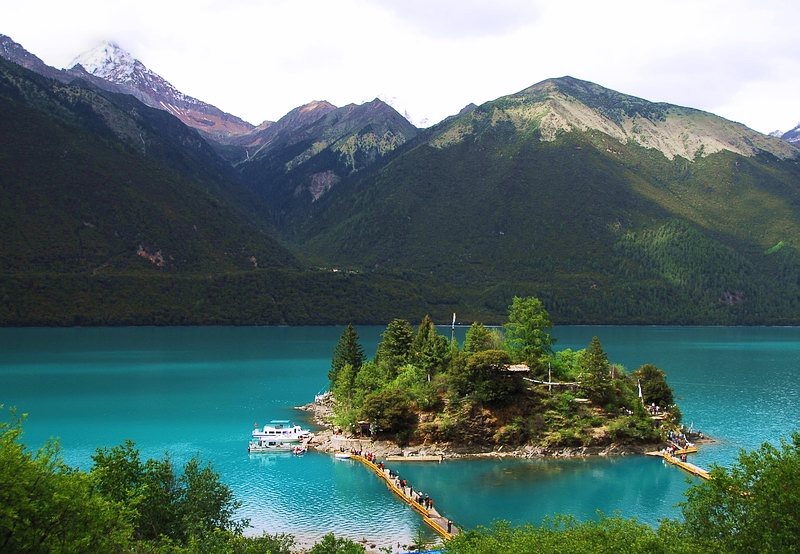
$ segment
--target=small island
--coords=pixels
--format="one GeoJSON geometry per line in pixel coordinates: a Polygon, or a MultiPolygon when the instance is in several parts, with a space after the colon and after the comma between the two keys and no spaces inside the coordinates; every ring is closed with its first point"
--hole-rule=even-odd
{"type": "Polygon", "coordinates": [[[648,363],[630,372],[609,360],[597,336],[584,350],[555,350],[550,317],[539,299],[514,297],[502,330],[473,322],[462,344],[439,333],[431,318],[426,316],[415,330],[407,320],[395,319],[387,325],[373,360],[366,360],[356,330],[349,324],[335,347],[329,373],[330,391],[306,407],[328,431],[317,434],[311,446],[324,451],[349,450],[366,438],[370,450],[381,456],[440,456],[446,458],[481,455],[535,457],[637,454],[664,448],[682,448],[703,435],[688,435],[681,425],[681,414],[662,369],[648,363]]]}

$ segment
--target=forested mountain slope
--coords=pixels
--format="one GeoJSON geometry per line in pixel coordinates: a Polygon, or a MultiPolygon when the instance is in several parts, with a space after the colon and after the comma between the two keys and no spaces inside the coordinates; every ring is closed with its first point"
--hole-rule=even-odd
{"type": "Polygon", "coordinates": [[[521,290],[544,297],[555,317],[591,321],[733,322],[773,317],[791,319],[798,290],[798,247],[800,240],[800,168],[795,147],[705,112],[642,100],[572,78],[548,80],[514,95],[498,99],[430,130],[425,140],[403,152],[375,174],[340,189],[318,203],[313,217],[307,220],[301,234],[307,248],[319,256],[364,269],[409,270],[436,276],[455,287],[481,290],[486,302],[497,309],[510,290],[521,290]]]}

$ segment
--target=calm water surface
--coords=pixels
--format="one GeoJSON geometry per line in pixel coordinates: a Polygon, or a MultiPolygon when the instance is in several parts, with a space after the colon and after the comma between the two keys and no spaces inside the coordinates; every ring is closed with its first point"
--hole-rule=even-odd
{"type": "MultiPolygon", "coordinates": [[[[329,530],[356,539],[407,541],[416,534],[422,522],[361,466],[312,452],[299,459],[288,455],[247,455],[246,444],[253,423],[274,419],[303,419],[292,407],[307,402],[326,386],[330,357],[342,327],[242,328],[189,328],[0,329],[0,402],[28,413],[24,441],[34,450],[51,437],[59,437],[65,461],[88,470],[94,449],[133,439],[145,457],[162,457],[166,451],[179,463],[196,454],[208,461],[243,503],[242,516],[250,518],[254,531],[291,532],[303,540],[315,540],[329,530]]],[[[664,368],[684,413],[684,421],[718,439],[693,459],[702,466],[731,464],[740,448],[752,449],[797,430],[800,419],[800,328],[575,327],[556,328],[557,348],[583,348],[598,334],[611,360],[631,370],[646,362],[664,368]]],[[[664,517],[679,517],[677,505],[690,482],[684,474],[654,458],[632,457],[573,461],[462,461],[431,465],[395,464],[400,473],[435,498],[438,509],[465,527],[489,523],[496,519],[537,522],[554,513],[570,513],[581,519],[595,517],[598,510],[635,517],[653,523],[664,517]]],[[[358,328],[368,356],[373,355],[382,327],[358,328]]]]}

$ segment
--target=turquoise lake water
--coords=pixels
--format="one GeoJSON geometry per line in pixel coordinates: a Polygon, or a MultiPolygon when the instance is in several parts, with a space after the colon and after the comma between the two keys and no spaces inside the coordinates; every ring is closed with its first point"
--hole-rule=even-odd
{"type": "MultiPolygon", "coordinates": [[[[197,454],[217,471],[243,504],[241,515],[251,520],[252,532],[290,532],[307,543],[330,531],[359,540],[363,537],[382,544],[411,540],[423,526],[418,516],[394,498],[377,479],[356,463],[339,461],[313,451],[300,459],[289,455],[247,455],[246,444],[254,422],[286,418],[306,423],[293,406],[307,403],[326,386],[330,357],[342,327],[208,327],[178,328],[0,329],[0,402],[28,414],[23,441],[33,450],[50,438],[58,436],[66,462],[88,470],[95,449],[133,439],[145,457],[162,457],[166,451],[179,463],[197,454]]],[[[800,328],[642,327],[556,327],[557,348],[583,348],[597,334],[611,359],[631,370],[646,362],[664,368],[684,414],[684,422],[716,438],[718,443],[704,446],[693,461],[702,466],[732,464],[740,448],[753,449],[765,441],[774,442],[800,428],[800,328]]],[[[655,458],[633,457],[568,461],[455,461],[432,465],[394,464],[404,477],[435,499],[437,508],[463,527],[492,523],[495,519],[538,522],[547,515],[566,513],[583,519],[616,512],[651,523],[681,514],[677,506],[691,480],[683,473],[655,458]]],[[[358,328],[367,355],[373,355],[382,327],[358,328]]]]}

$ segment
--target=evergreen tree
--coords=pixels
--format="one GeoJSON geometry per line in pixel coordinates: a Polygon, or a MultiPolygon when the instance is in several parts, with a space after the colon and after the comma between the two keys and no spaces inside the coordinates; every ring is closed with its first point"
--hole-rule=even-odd
{"type": "Polygon", "coordinates": [[[411,362],[411,350],[415,334],[412,326],[407,320],[399,319],[393,319],[388,325],[382,335],[382,339],[377,349],[375,358],[375,362],[386,367],[392,380],[396,375],[397,369],[407,363],[411,362]]]}
{"type": "Polygon", "coordinates": [[[643,398],[645,404],[655,404],[662,407],[667,407],[674,404],[674,399],[673,392],[666,380],[666,375],[664,371],[657,367],[651,364],[644,364],[632,373],[632,377],[634,381],[638,380],[641,385],[643,398]]]}
{"type": "Polygon", "coordinates": [[[598,337],[594,336],[584,354],[584,368],[583,382],[588,394],[589,398],[598,405],[604,406],[613,398],[613,390],[610,372],[610,366],[607,355],[603,349],[598,337]]]}
{"type": "Polygon", "coordinates": [[[357,373],[364,361],[364,353],[363,348],[360,344],[358,334],[351,324],[347,325],[335,347],[331,363],[331,367],[328,374],[330,385],[332,388],[336,383],[339,371],[347,364],[350,364],[357,373]]]}
{"type": "Polygon", "coordinates": [[[438,333],[435,325],[430,317],[426,315],[420,324],[411,346],[412,362],[417,366],[425,371],[429,382],[432,375],[444,369],[448,363],[449,353],[449,347],[447,339],[438,333]]]}
{"type": "Polygon", "coordinates": [[[552,353],[552,345],[554,341],[549,332],[552,327],[550,316],[539,299],[534,297],[521,298],[515,296],[509,309],[508,320],[504,325],[507,347],[515,360],[538,363],[541,358],[552,353]]]}
{"type": "Polygon", "coordinates": [[[423,318],[418,327],[413,339],[411,348],[413,361],[417,361],[415,360],[424,347],[429,337],[431,329],[435,332],[435,326],[432,320],[427,313],[423,318]]]}
{"type": "Polygon", "coordinates": [[[474,321],[468,330],[467,330],[463,349],[465,353],[471,354],[482,351],[496,349],[495,338],[492,332],[482,324],[474,321]]]}
{"type": "Polygon", "coordinates": [[[331,391],[336,401],[345,410],[349,410],[352,404],[355,393],[355,385],[357,373],[354,367],[348,363],[343,366],[339,371],[336,377],[336,381],[332,383],[331,391]]]}

